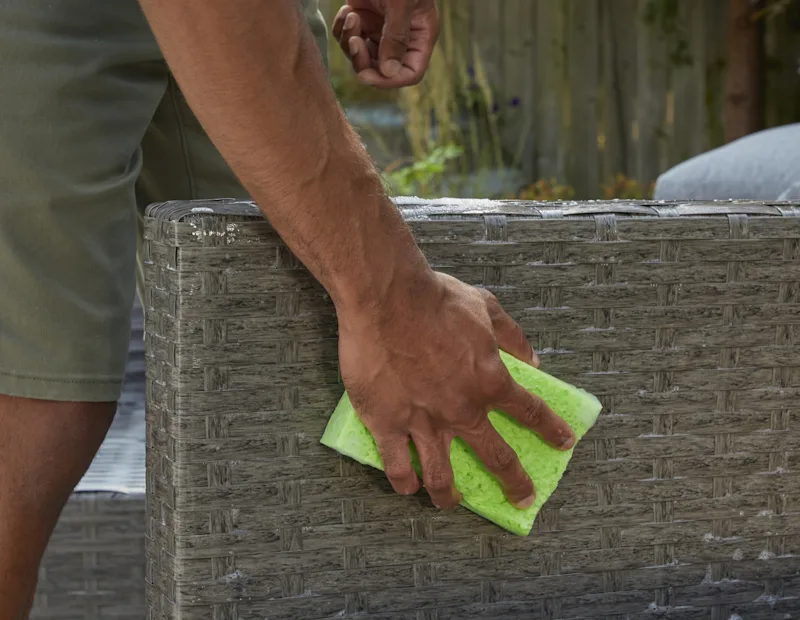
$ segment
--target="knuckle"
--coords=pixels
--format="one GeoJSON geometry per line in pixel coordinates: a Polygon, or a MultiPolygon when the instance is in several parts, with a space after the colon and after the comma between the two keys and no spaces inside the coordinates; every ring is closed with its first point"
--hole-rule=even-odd
{"type": "Polygon", "coordinates": [[[489,308],[493,310],[499,308],[500,306],[499,302],[495,294],[485,288],[478,288],[478,290],[481,294],[485,302],[489,308]]]}
{"type": "Polygon", "coordinates": [[[481,292],[481,297],[489,317],[492,322],[496,321],[504,315],[504,311],[499,301],[495,295],[486,289],[479,289],[481,292]]]}
{"type": "Polygon", "coordinates": [[[503,322],[502,327],[505,337],[519,345],[528,344],[527,337],[521,326],[514,320],[510,317],[507,316],[503,322]]]}
{"type": "Polygon", "coordinates": [[[384,431],[383,435],[389,436],[389,432],[392,427],[391,422],[399,418],[397,409],[389,403],[367,385],[359,381],[346,382],[347,391],[352,405],[363,421],[369,421],[370,430],[374,432],[376,427],[384,431]]]}
{"type": "Polygon", "coordinates": [[[387,459],[384,459],[384,469],[387,477],[395,479],[401,479],[408,478],[412,473],[412,469],[409,463],[404,463],[394,458],[387,459]]]}
{"type": "Polygon", "coordinates": [[[544,417],[544,405],[542,401],[533,397],[528,402],[524,410],[525,421],[531,426],[538,426],[541,424],[544,417]]]}
{"type": "Polygon", "coordinates": [[[470,414],[463,417],[458,429],[457,435],[472,442],[476,442],[480,444],[485,441],[486,425],[488,420],[487,415],[488,412],[481,415],[470,414]]]}
{"type": "Polygon", "coordinates": [[[385,36],[387,42],[397,47],[407,47],[410,42],[410,32],[403,30],[401,31],[397,31],[387,32],[385,36]]]}
{"type": "Polygon", "coordinates": [[[446,491],[453,485],[452,477],[445,471],[437,468],[427,473],[425,480],[425,487],[432,492],[441,492],[446,491]]]}
{"type": "Polygon", "coordinates": [[[515,468],[517,460],[516,456],[512,449],[502,442],[497,442],[491,447],[489,455],[490,463],[486,463],[487,467],[499,472],[506,472],[515,468]]]}
{"type": "Polygon", "coordinates": [[[513,319],[509,318],[508,324],[511,331],[513,337],[519,339],[523,343],[527,343],[527,337],[522,327],[513,319]]]}
{"type": "Polygon", "coordinates": [[[388,32],[381,38],[381,44],[386,46],[396,54],[406,50],[411,42],[411,38],[408,32],[388,32]]]}
{"type": "Polygon", "coordinates": [[[506,372],[499,360],[494,360],[487,366],[482,374],[481,380],[489,396],[493,398],[507,393],[512,386],[513,380],[510,374],[506,372]]]}
{"type": "Polygon", "coordinates": [[[460,392],[452,396],[452,405],[450,409],[457,420],[465,423],[471,420],[475,407],[475,395],[471,393],[466,393],[460,392]]]}
{"type": "Polygon", "coordinates": [[[534,349],[526,334],[524,332],[521,327],[515,326],[514,332],[511,337],[512,341],[516,342],[516,346],[520,354],[526,354],[527,358],[533,357],[533,353],[534,349]]]}

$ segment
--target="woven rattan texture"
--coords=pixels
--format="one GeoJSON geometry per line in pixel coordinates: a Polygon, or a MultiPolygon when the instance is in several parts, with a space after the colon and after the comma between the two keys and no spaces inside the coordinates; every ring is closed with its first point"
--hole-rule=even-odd
{"type": "Polygon", "coordinates": [[[144,560],[145,501],[143,495],[125,495],[105,493],[80,493],[73,495],[65,507],[46,553],[40,572],[32,620],[141,620],[145,613],[144,560]]]}
{"type": "Polygon", "coordinates": [[[433,267],[492,290],[525,329],[542,356],[543,369],[598,394],[606,407],[597,425],[579,446],[560,488],[542,512],[529,538],[512,536],[467,511],[439,514],[424,497],[395,496],[383,477],[329,451],[317,443],[343,388],[338,383],[335,312],[321,287],[303,269],[251,204],[225,201],[154,205],[147,221],[148,281],[148,602],[151,620],[311,620],[342,617],[374,620],[555,619],[789,620],[800,618],[800,217],[792,205],[622,203],[538,204],[445,201],[432,205],[407,200],[401,206],[433,267]]]}

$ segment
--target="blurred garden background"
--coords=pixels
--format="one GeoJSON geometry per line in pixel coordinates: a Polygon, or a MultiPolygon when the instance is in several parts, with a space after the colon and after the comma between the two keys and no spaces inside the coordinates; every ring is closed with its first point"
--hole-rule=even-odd
{"type": "MultiPolygon", "coordinates": [[[[800,0],[439,0],[442,16],[442,36],[424,83],[392,94],[360,86],[340,48],[332,40],[330,53],[333,84],[342,103],[383,172],[393,193],[405,195],[547,199],[648,198],[658,174],[683,160],[763,128],[800,121],[800,0]]],[[[329,23],[344,0],[322,0],[322,6],[329,23]]]]}

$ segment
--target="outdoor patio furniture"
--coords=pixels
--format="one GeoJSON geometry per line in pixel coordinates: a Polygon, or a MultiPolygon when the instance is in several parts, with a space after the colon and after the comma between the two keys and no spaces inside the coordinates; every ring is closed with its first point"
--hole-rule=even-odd
{"type": "Polygon", "coordinates": [[[695,156],[677,165],[660,175],[655,186],[655,198],[669,200],[726,200],[731,198],[765,200],[800,201],[800,122],[774,127],[760,131],[695,156]]]}
{"type": "Polygon", "coordinates": [[[562,485],[542,511],[529,538],[513,536],[464,509],[441,514],[424,495],[401,497],[392,492],[382,473],[366,469],[318,444],[327,420],[342,393],[337,364],[336,317],[328,296],[283,244],[253,204],[228,200],[167,203],[150,207],[147,222],[147,600],[150,620],[313,620],[338,617],[371,620],[557,619],[790,620],[800,616],[800,205],[738,202],[716,204],[639,202],[538,203],[397,200],[433,267],[490,289],[528,333],[546,371],[597,394],[605,406],[598,423],[578,447],[562,485]]]}

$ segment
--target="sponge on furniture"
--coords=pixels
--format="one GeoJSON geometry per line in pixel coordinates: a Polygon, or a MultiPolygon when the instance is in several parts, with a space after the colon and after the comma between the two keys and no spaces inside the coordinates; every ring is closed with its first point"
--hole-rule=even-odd
{"type": "MultiPolygon", "coordinates": [[[[532,479],[536,488],[536,500],[529,509],[519,510],[510,504],[504,495],[500,485],[463,440],[456,438],[451,445],[451,458],[456,484],[463,497],[462,505],[510,532],[519,535],[528,535],[539,511],[555,490],[568,465],[574,449],[564,452],[549,446],[534,433],[504,413],[493,411],[488,415],[494,427],[519,456],[521,463],[532,479]]],[[[526,389],[542,398],[555,412],[571,426],[579,441],[594,424],[603,406],[596,397],[501,352],[501,357],[515,380],[526,389]]],[[[374,438],[361,421],[345,393],[330,419],[322,438],[321,443],[363,464],[382,470],[383,466],[374,438]]],[[[411,452],[413,466],[420,473],[419,461],[412,444],[411,452]]]]}

